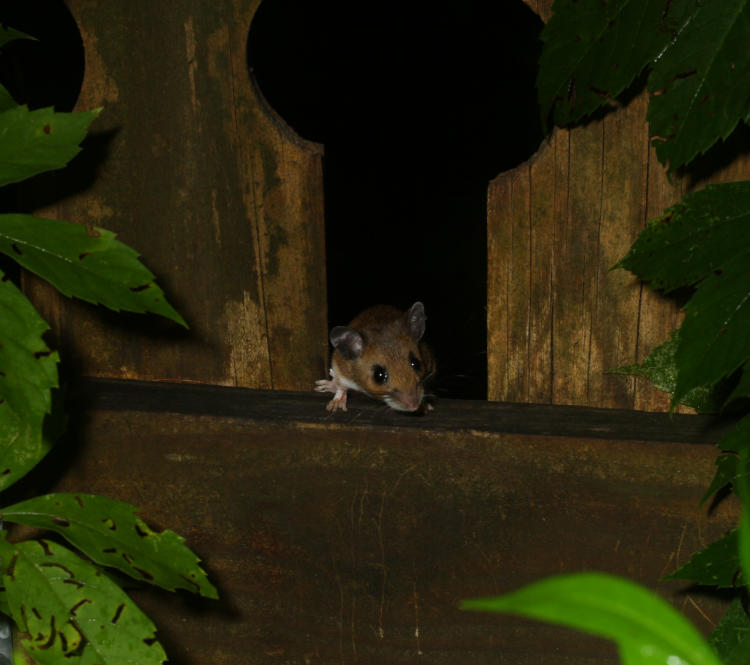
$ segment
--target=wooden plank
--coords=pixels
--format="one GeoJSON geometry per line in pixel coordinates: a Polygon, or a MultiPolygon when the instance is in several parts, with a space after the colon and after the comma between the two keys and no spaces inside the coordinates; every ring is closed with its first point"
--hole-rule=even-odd
{"type": "Polygon", "coordinates": [[[85,77],[77,108],[105,107],[81,158],[56,181],[66,197],[59,205],[37,212],[91,226],[100,225],[116,231],[121,239],[139,250],[172,301],[192,326],[188,334],[150,318],[116,317],[60,298],[54,293],[30,279],[26,287],[53,327],[63,353],[89,375],[158,379],[174,379],[256,387],[305,388],[324,373],[327,355],[321,147],[299,139],[266,105],[251,82],[246,63],[246,45],[250,21],[260,1],[183,2],[176,6],[141,2],[134,4],[72,0],[68,5],[79,26],[86,56],[85,77]]]}
{"type": "Polygon", "coordinates": [[[400,413],[386,408],[379,402],[355,393],[348,398],[354,407],[346,412],[329,413],[325,408],[327,397],[311,392],[265,391],[190,384],[104,379],[86,379],[78,382],[71,388],[77,408],[87,408],[104,411],[130,411],[142,413],[168,413],[225,418],[251,418],[258,421],[307,423],[334,428],[356,426],[390,427],[428,432],[452,432],[472,430],[487,432],[547,436],[581,437],[587,439],[626,440],[715,444],[734,423],[709,415],[669,414],[539,404],[520,404],[442,399],[435,403],[435,410],[422,415],[400,413]]]}
{"type": "MultiPolygon", "coordinates": [[[[710,515],[696,506],[713,473],[714,447],[702,444],[635,440],[599,430],[586,409],[544,407],[589,423],[595,437],[505,432],[515,424],[540,425],[528,407],[520,407],[514,420],[508,405],[449,403],[423,419],[398,416],[367,402],[353,402],[353,411],[330,418],[319,396],[216,388],[100,382],[87,387],[105,401],[76,420],[69,443],[61,445],[29,481],[35,490],[64,471],[52,488],[96,492],[139,504],[148,522],[180,531],[203,559],[223,598],[217,603],[136,590],[137,601],[152,614],[173,663],[314,663],[452,662],[495,663],[499,658],[521,665],[567,662],[617,663],[612,646],[565,630],[505,617],[470,614],[456,609],[461,598],[505,592],[548,574],[589,569],[605,570],[641,581],[684,610],[705,634],[724,608],[720,602],[684,591],[684,585],[657,580],[736,522],[737,506],[724,501],[710,515]],[[454,410],[465,411],[464,427],[440,425],[454,410]]],[[[699,423],[700,416],[680,416],[677,421],[699,423]]],[[[666,420],[662,414],[641,414],[645,417],[666,420]]]]}
{"type": "Polygon", "coordinates": [[[679,200],[683,194],[714,182],[726,182],[750,177],[750,157],[731,158],[721,146],[697,168],[698,177],[675,175],[668,178],[649,144],[645,113],[648,99],[643,91],[623,106],[587,124],[567,130],[556,129],[531,160],[491,181],[488,194],[488,399],[662,411],[668,408],[667,398],[644,381],[605,373],[607,369],[642,361],[654,347],[668,339],[681,320],[680,303],[643,288],[630,273],[609,270],[626,253],[645,224],[679,200]],[[530,211],[525,220],[520,211],[530,211]]]}
{"type": "Polygon", "coordinates": [[[606,373],[607,369],[631,363],[635,356],[638,337],[638,312],[640,285],[636,277],[623,270],[610,271],[612,267],[626,254],[643,226],[643,213],[646,203],[646,187],[648,151],[647,97],[639,96],[623,109],[605,116],[603,122],[602,205],[598,233],[598,256],[593,258],[597,264],[595,310],[592,320],[592,347],[589,368],[589,404],[620,406],[633,405],[635,380],[631,377],[606,373]]]}

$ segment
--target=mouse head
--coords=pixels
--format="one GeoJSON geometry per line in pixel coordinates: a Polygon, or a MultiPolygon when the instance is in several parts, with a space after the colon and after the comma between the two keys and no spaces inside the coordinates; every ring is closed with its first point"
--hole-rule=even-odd
{"type": "Polygon", "coordinates": [[[338,376],[351,387],[383,401],[391,408],[404,411],[415,411],[420,408],[424,394],[423,382],[431,370],[432,360],[424,344],[419,344],[425,332],[426,319],[423,304],[416,301],[405,314],[395,308],[381,306],[368,309],[347,326],[338,326],[332,329],[330,339],[335,349],[333,364],[338,376]]]}

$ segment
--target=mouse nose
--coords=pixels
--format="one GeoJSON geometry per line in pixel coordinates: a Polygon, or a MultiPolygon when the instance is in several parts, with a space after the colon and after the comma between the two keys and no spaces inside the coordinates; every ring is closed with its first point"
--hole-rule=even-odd
{"type": "Polygon", "coordinates": [[[409,411],[416,411],[419,407],[421,403],[421,395],[416,392],[409,392],[411,393],[401,394],[401,401],[405,409],[409,411]]]}

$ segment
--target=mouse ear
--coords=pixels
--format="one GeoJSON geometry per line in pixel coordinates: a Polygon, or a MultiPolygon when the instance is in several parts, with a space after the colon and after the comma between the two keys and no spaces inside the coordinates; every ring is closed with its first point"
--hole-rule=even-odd
{"type": "Polygon", "coordinates": [[[424,305],[418,301],[413,304],[407,312],[405,316],[409,333],[413,340],[417,342],[421,339],[425,331],[426,315],[425,317],[424,305]]]}
{"type": "Polygon", "coordinates": [[[362,335],[354,329],[343,326],[336,326],[331,330],[330,337],[331,344],[347,359],[355,359],[362,356],[364,349],[364,340],[362,335]]]}

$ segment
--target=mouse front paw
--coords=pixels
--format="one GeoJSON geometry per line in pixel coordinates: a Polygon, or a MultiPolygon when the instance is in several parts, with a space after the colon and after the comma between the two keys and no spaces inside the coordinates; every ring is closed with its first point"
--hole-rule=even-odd
{"type": "Polygon", "coordinates": [[[338,389],[336,385],[333,380],[322,379],[316,381],[314,390],[318,392],[327,392],[336,393],[338,389]]]}
{"type": "Polygon", "coordinates": [[[326,407],[328,411],[333,412],[338,410],[347,411],[347,392],[344,390],[337,390],[333,399],[330,400],[326,407]]]}

